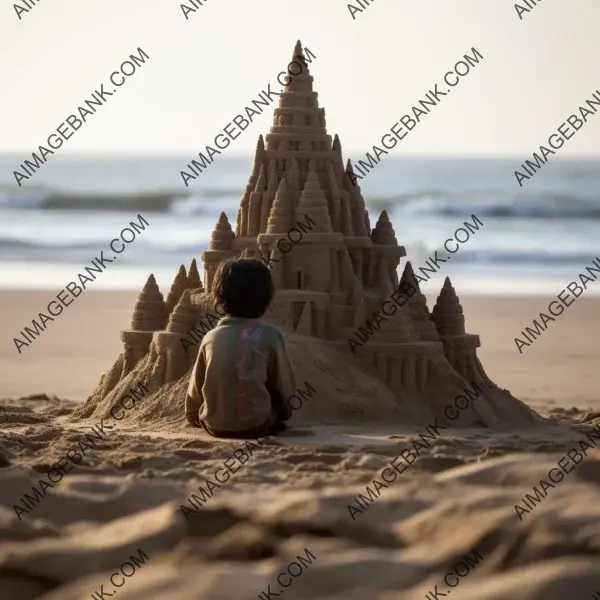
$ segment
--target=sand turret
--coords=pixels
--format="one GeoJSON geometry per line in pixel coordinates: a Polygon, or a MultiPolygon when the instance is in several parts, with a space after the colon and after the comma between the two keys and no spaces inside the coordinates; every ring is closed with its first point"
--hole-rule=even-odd
{"type": "Polygon", "coordinates": [[[198,310],[191,303],[191,289],[186,289],[170,315],[166,330],[154,334],[152,344],[158,361],[162,362],[159,369],[162,374],[162,379],[159,383],[165,383],[179,379],[191,366],[197,353],[197,345],[191,345],[195,352],[190,351],[189,339],[193,341],[190,331],[196,323],[198,316],[198,310]],[[188,340],[187,346],[184,340],[188,340]]]}
{"type": "Polygon", "coordinates": [[[233,243],[236,237],[225,213],[222,211],[216,225],[212,232],[208,249],[201,254],[204,264],[206,291],[210,291],[213,278],[219,263],[228,258],[235,256],[236,252],[233,248],[233,243]]]}
{"type": "Polygon", "coordinates": [[[225,213],[221,212],[217,223],[211,234],[209,246],[210,250],[230,251],[235,234],[233,232],[231,226],[225,213]]]}
{"type": "Polygon", "coordinates": [[[461,304],[452,285],[449,277],[446,277],[442,288],[432,312],[432,315],[440,336],[448,336],[461,335],[465,334],[465,320],[461,304]]]}
{"type": "MultiPolygon", "coordinates": [[[[300,41],[295,46],[292,60],[302,67],[294,65],[291,70],[292,76],[288,76],[288,81],[279,97],[279,106],[275,109],[273,123],[266,137],[266,155],[282,159],[306,159],[310,158],[323,159],[332,157],[332,138],[327,134],[324,111],[318,105],[318,94],[313,91],[313,80],[300,41]]],[[[306,162],[303,161],[299,171],[306,173],[306,162]]]]}
{"type": "Polygon", "coordinates": [[[365,288],[376,287],[378,293],[382,293],[381,287],[376,285],[377,277],[375,271],[379,268],[377,264],[377,256],[372,251],[373,244],[366,226],[364,199],[357,184],[353,185],[350,175],[354,172],[349,160],[344,173],[343,182],[344,189],[340,194],[342,225],[342,230],[346,239],[346,245],[350,254],[355,273],[359,281],[365,288]]]}
{"type": "Polygon", "coordinates": [[[167,326],[166,331],[177,334],[181,336],[188,336],[190,328],[192,328],[197,320],[198,316],[198,311],[192,305],[190,300],[191,296],[191,292],[189,289],[184,291],[178,303],[171,314],[167,326]]]}
{"type": "Polygon", "coordinates": [[[135,331],[159,331],[164,328],[167,316],[167,312],[162,293],[160,291],[152,273],[147,280],[134,308],[131,324],[131,329],[135,331]]]}
{"type": "Polygon", "coordinates": [[[250,236],[255,236],[259,233],[262,205],[263,199],[267,190],[267,176],[265,166],[261,165],[254,189],[250,194],[250,201],[248,209],[245,230],[245,235],[250,236]]]}
{"type": "Polygon", "coordinates": [[[375,227],[371,233],[371,238],[373,243],[383,245],[390,245],[394,246],[397,245],[397,241],[394,230],[390,221],[387,211],[383,210],[380,215],[375,227]]]}
{"type": "Polygon", "coordinates": [[[267,233],[279,233],[286,234],[295,224],[294,213],[288,185],[285,175],[281,180],[278,187],[274,201],[269,214],[266,230],[267,233]]]}
{"type": "MultiPolygon", "coordinates": [[[[374,248],[369,267],[367,279],[364,283],[370,287],[377,289],[380,294],[388,296],[398,288],[397,270],[401,257],[406,255],[405,247],[398,245],[394,230],[389,219],[388,212],[383,210],[375,226],[370,235],[374,248]]],[[[366,226],[369,230],[368,214],[366,210],[366,226]]]]}
{"type": "Polygon", "coordinates": [[[269,166],[267,172],[267,177],[266,190],[262,196],[260,204],[260,220],[258,229],[255,233],[255,235],[266,232],[270,213],[281,181],[278,174],[277,166],[277,162],[274,158],[269,161],[269,166]]]}
{"type": "Polygon", "coordinates": [[[421,292],[419,284],[415,277],[414,272],[411,261],[407,261],[400,280],[400,287],[402,288],[411,287],[415,289],[417,294],[421,294],[421,292]]]}
{"type": "Polygon", "coordinates": [[[339,231],[346,236],[353,236],[352,217],[350,205],[350,194],[346,187],[346,176],[340,139],[336,133],[333,141],[331,162],[336,180],[336,186],[330,184],[329,190],[336,199],[336,203],[339,204],[338,214],[332,213],[332,222],[335,231],[339,231]]]}
{"type": "Polygon", "coordinates": [[[121,331],[120,337],[124,345],[124,356],[122,377],[128,374],[147,353],[152,339],[153,333],[164,329],[167,317],[167,310],[161,293],[153,275],[151,274],[137,300],[133,312],[130,329],[121,331]]]}
{"type": "MultiPolygon", "coordinates": [[[[267,218],[270,211],[271,206],[274,200],[279,184],[281,178],[280,178],[277,159],[271,158],[268,163],[267,176],[267,185],[264,197],[266,200],[262,204],[266,211],[267,218]]],[[[257,232],[257,234],[265,231],[262,229],[257,232]]]]}
{"type": "Polygon", "coordinates": [[[349,204],[352,217],[352,235],[360,237],[369,235],[366,228],[365,221],[365,205],[360,188],[354,176],[354,171],[350,159],[348,159],[344,178],[345,188],[349,195],[349,204]]]}
{"type": "Polygon", "coordinates": [[[192,290],[202,290],[203,288],[198,269],[196,260],[197,259],[193,258],[190,265],[187,278],[187,289],[192,290]]]}
{"type": "Polygon", "coordinates": [[[170,288],[165,304],[166,304],[167,315],[170,314],[186,289],[188,281],[186,270],[184,265],[181,265],[170,288]]]}
{"type": "Polygon", "coordinates": [[[333,163],[334,170],[336,175],[338,185],[343,188],[344,182],[345,172],[341,143],[339,136],[336,133],[333,140],[332,148],[334,156],[333,163]]]}
{"type": "Polygon", "coordinates": [[[489,378],[477,356],[476,349],[481,345],[478,335],[465,333],[465,320],[461,304],[449,277],[446,277],[432,313],[440,338],[443,343],[446,357],[455,370],[469,381],[474,382],[488,382],[489,378]]]}
{"type": "Polygon", "coordinates": [[[261,169],[264,165],[265,161],[265,152],[263,136],[259,135],[258,141],[256,147],[253,165],[251,173],[240,203],[236,221],[236,235],[241,237],[247,235],[248,229],[248,215],[250,200],[250,194],[254,191],[259,174],[261,169]]]}

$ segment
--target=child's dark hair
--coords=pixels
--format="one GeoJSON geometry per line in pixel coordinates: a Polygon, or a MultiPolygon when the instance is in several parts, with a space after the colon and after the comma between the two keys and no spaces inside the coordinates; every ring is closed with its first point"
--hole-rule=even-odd
{"type": "Polygon", "coordinates": [[[226,313],[234,317],[254,319],[262,317],[268,308],[273,298],[275,290],[271,274],[267,266],[260,261],[255,259],[243,258],[245,259],[228,259],[219,264],[215,273],[211,288],[211,293],[217,305],[221,304],[226,313]]]}

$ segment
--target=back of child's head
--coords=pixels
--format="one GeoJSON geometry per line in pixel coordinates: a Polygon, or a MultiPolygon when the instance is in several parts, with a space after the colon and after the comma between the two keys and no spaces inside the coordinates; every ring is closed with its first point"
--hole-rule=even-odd
{"type": "Polygon", "coordinates": [[[245,259],[228,259],[219,264],[215,273],[211,288],[211,292],[218,307],[219,303],[227,314],[234,317],[253,319],[261,318],[268,308],[273,298],[275,290],[270,271],[264,263],[255,259],[243,258],[245,259]]]}

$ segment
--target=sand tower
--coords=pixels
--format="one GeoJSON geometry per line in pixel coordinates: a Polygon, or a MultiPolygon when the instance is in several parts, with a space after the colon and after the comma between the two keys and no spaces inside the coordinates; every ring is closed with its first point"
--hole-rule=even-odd
{"type": "Polygon", "coordinates": [[[186,289],[187,289],[188,279],[185,266],[181,265],[177,274],[171,286],[165,302],[166,306],[167,314],[170,314],[177,303],[186,289]]]}
{"type": "Polygon", "coordinates": [[[130,329],[121,331],[120,337],[124,345],[124,361],[122,377],[130,372],[133,368],[147,353],[154,333],[164,329],[167,317],[167,311],[164,300],[153,275],[151,273],[134,307],[130,329]]]}
{"type": "Polygon", "coordinates": [[[479,336],[474,334],[466,334],[465,329],[465,321],[462,306],[448,276],[445,281],[433,310],[432,316],[444,346],[446,357],[455,370],[469,381],[489,381],[483,367],[476,354],[476,349],[481,345],[479,336]]]}
{"type": "Polygon", "coordinates": [[[196,258],[192,259],[187,277],[187,284],[186,289],[193,290],[203,290],[202,281],[201,281],[196,261],[196,258]]]}
{"type": "MultiPolygon", "coordinates": [[[[401,257],[406,255],[404,247],[398,245],[394,230],[390,221],[387,211],[383,210],[377,222],[375,228],[370,232],[371,239],[376,249],[376,255],[375,264],[370,281],[371,285],[383,295],[389,295],[398,288],[398,281],[397,270],[401,257]]],[[[368,212],[365,210],[365,216],[368,220],[368,212]]]]}
{"type": "Polygon", "coordinates": [[[221,212],[219,219],[211,235],[209,249],[202,253],[202,258],[204,262],[206,290],[211,291],[213,278],[217,267],[219,263],[228,258],[235,256],[235,252],[232,249],[232,243],[235,237],[230,224],[225,213],[221,212]]]}
{"type": "MultiPolygon", "coordinates": [[[[294,58],[305,65],[300,73],[292,77],[281,93],[269,133],[258,138],[250,176],[241,196],[234,233],[226,213],[221,213],[212,233],[208,249],[203,252],[204,288],[194,258],[187,272],[182,265],[165,302],[151,274],[135,306],[130,330],[120,332],[125,348],[80,413],[89,415],[99,403],[128,384],[127,375],[136,368],[151,372],[160,385],[176,381],[183,389],[203,336],[219,322],[210,292],[217,267],[226,258],[251,257],[261,259],[271,270],[276,289],[274,301],[264,318],[289,334],[290,343],[307,348],[307,335],[350,355],[350,339],[362,339],[353,358],[369,369],[394,393],[413,400],[425,413],[438,402],[437,391],[446,397],[477,381],[489,381],[476,355],[480,337],[465,333],[463,309],[448,278],[431,314],[408,261],[405,265],[400,283],[397,272],[406,249],[399,244],[387,211],[383,211],[372,228],[360,187],[354,184],[351,162],[344,163],[340,138],[327,133],[324,109],[319,107],[318,96],[299,41],[294,50],[294,58]],[[405,282],[416,290],[401,307],[391,301],[392,294],[398,299],[405,282]]],[[[493,424],[511,411],[520,418],[529,411],[506,391],[494,387],[494,401],[503,402],[474,416],[493,424]]]]}
{"type": "Polygon", "coordinates": [[[195,324],[197,319],[196,312],[190,301],[191,295],[190,289],[186,289],[170,315],[168,323],[165,331],[156,332],[153,336],[153,343],[159,357],[166,361],[165,374],[163,383],[176,380],[186,373],[192,365],[195,355],[187,352],[182,342],[182,338],[186,337],[191,329],[195,324]]]}

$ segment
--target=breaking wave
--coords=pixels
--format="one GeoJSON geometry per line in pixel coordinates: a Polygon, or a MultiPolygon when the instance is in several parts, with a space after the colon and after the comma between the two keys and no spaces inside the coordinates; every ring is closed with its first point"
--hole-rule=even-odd
{"type": "MultiPolygon", "coordinates": [[[[481,217],[532,219],[600,219],[600,195],[594,198],[569,194],[543,192],[511,196],[499,190],[486,190],[457,194],[440,190],[431,190],[410,194],[379,196],[364,194],[367,206],[373,209],[393,208],[398,211],[415,214],[464,217],[473,213],[481,217]]],[[[209,189],[187,193],[166,190],[153,192],[113,194],[72,194],[41,190],[27,193],[6,189],[0,191],[0,210],[79,211],[133,212],[154,212],[185,216],[210,216],[223,210],[231,212],[237,209],[243,191],[235,189],[209,189]]]]}

